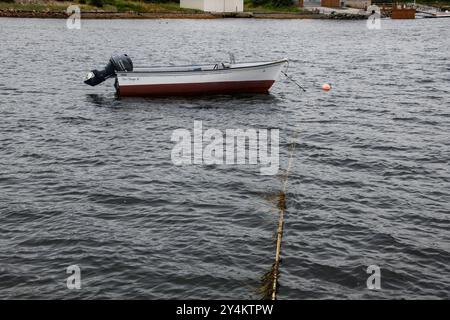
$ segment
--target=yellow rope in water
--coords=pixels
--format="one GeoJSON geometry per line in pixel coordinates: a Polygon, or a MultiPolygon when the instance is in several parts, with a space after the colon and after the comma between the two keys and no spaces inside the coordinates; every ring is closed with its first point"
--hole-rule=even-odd
{"type": "MultiPolygon", "coordinates": [[[[273,266],[273,273],[272,296],[271,294],[272,300],[276,300],[277,294],[278,279],[279,271],[279,267],[281,260],[281,245],[283,233],[284,223],[284,216],[286,208],[286,194],[289,175],[291,171],[293,163],[297,137],[299,132],[299,128],[297,128],[292,141],[290,148],[288,164],[285,175],[283,181],[283,185],[282,192],[280,193],[278,202],[279,216],[277,232],[277,238],[276,247],[275,262],[273,266]]],[[[304,92],[306,92],[306,89],[290,76],[286,73],[289,67],[288,63],[286,70],[282,72],[286,77],[304,92]]]]}
{"type": "Polygon", "coordinates": [[[273,278],[272,295],[272,300],[276,300],[278,280],[279,267],[281,260],[281,245],[283,233],[284,221],[284,215],[286,207],[285,201],[288,179],[292,166],[294,157],[295,147],[295,141],[298,134],[298,130],[294,136],[294,141],[291,143],[289,156],[288,165],[284,178],[282,191],[279,196],[278,206],[279,212],[279,216],[277,232],[276,253],[275,258],[273,278]]]}

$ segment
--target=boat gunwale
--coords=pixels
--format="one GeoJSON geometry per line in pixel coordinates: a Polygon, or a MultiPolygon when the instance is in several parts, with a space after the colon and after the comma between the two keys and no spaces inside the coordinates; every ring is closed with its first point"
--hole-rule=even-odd
{"type": "MultiPolygon", "coordinates": [[[[218,69],[214,69],[204,70],[200,69],[184,70],[142,70],[124,71],[120,71],[116,72],[118,76],[126,76],[129,74],[156,74],[179,73],[196,73],[215,72],[219,72],[235,70],[239,70],[253,68],[253,69],[263,67],[271,66],[279,64],[288,63],[288,59],[282,59],[282,60],[263,62],[247,62],[250,63],[261,63],[257,65],[244,66],[238,67],[233,67],[218,69]]],[[[150,68],[166,68],[195,67],[210,66],[214,64],[206,64],[204,65],[177,66],[173,66],[147,67],[150,68]]]]}

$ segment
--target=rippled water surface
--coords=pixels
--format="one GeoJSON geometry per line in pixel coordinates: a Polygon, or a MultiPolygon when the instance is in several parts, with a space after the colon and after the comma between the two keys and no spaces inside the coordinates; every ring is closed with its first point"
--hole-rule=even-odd
{"type": "Polygon", "coordinates": [[[279,128],[281,167],[286,168],[289,143],[297,136],[297,152],[287,190],[287,208],[279,293],[279,299],[344,298],[450,298],[450,173],[450,94],[450,21],[444,18],[409,21],[382,20],[382,30],[367,30],[364,21],[272,20],[210,20],[82,21],[82,30],[68,30],[64,20],[0,19],[0,298],[256,298],[261,276],[271,268],[275,250],[273,238],[278,216],[270,197],[281,189],[280,177],[259,175],[259,166],[174,166],[171,161],[171,133],[178,128],[193,129],[193,120],[203,120],[203,128],[279,128]],[[127,52],[137,65],[226,61],[231,50],[239,61],[290,58],[289,73],[308,89],[304,94],[285,78],[276,83],[270,95],[219,96],[209,98],[115,99],[112,80],[93,88],[81,83],[86,71],[105,65],[111,52],[127,52]],[[82,290],[66,289],[66,266],[79,264],[82,274],[82,290]],[[374,264],[381,267],[381,290],[371,291],[366,288],[367,266],[374,264]],[[318,89],[321,83],[330,82],[334,88],[327,93],[318,89]]]}

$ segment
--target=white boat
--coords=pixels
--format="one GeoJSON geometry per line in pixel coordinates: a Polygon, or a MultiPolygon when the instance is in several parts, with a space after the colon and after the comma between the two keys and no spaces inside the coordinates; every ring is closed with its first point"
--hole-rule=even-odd
{"type": "Polygon", "coordinates": [[[92,85],[96,85],[111,77],[116,77],[115,87],[119,96],[161,96],[184,95],[217,94],[244,93],[267,93],[278,77],[283,66],[287,63],[286,59],[264,62],[234,63],[233,58],[231,63],[223,63],[203,65],[152,67],[133,67],[131,60],[127,55],[112,56],[105,70],[100,71],[94,70],[88,74],[85,83],[92,85]]]}

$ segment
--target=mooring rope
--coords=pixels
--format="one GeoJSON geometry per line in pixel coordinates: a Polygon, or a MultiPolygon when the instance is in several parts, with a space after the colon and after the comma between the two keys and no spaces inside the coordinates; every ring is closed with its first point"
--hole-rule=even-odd
{"type": "Polygon", "coordinates": [[[288,79],[296,85],[301,89],[304,91],[302,92],[306,92],[306,89],[302,86],[294,79],[289,75],[287,74],[289,67],[289,61],[288,59],[285,71],[282,70],[281,73],[286,76],[287,80],[288,79]]]}
{"type": "Polygon", "coordinates": [[[298,134],[298,129],[294,135],[294,141],[290,142],[289,153],[289,158],[287,168],[285,172],[282,176],[282,188],[277,197],[277,206],[279,214],[278,221],[278,225],[276,235],[276,247],[275,260],[270,271],[265,274],[261,279],[262,283],[261,292],[263,295],[263,299],[267,299],[276,300],[277,294],[279,274],[279,270],[281,263],[281,248],[284,226],[284,217],[286,210],[286,196],[288,180],[293,166],[294,157],[296,146],[296,138],[298,134]]]}
{"type": "Polygon", "coordinates": [[[306,89],[302,86],[294,79],[290,76],[284,71],[281,71],[281,73],[283,73],[286,77],[286,78],[290,80],[295,84],[301,89],[305,92],[306,92],[306,89]]]}
{"type": "MultiPolygon", "coordinates": [[[[290,146],[288,165],[284,178],[282,191],[279,196],[278,202],[279,216],[277,232],[276,250],[273,276],[272,293],[272,300],[276,300],[278,283],[279,268],[281,261],[281,247],[284,225],[284,216],[286,208],[286,197],[287,185],[290,172],[292,167],[294,155],[296,144],[294,140],[290,146]]],[[[298,130],[295,135],[297,137],[298,130]]]]}
{"type": "MultiPolygon", "coordinates": [[[[277,235],[276,248],[275,261],[272,267],[271,274],[270,272],[271,277],[266,279],[272,280],[272,283],[270,295],[272,300],[277,300],[277,293],[279,274],[279,269],[281,262],[281,245],[284,227],[284,217],[286,210],[286,198],[287,186],[290,174],[292,169],[295,151],[296,147],[296,142],[299,134],[299,130],[298,126],[294,133],[292,141],[290,144],[288,166],[287,164],[286,172],[284,176],[282,190],[279,195],[278,202],[279,217],[278,222],[277,235]]],[[[307,90],[297,82],[297,81],[287,74],[287,70],[289,66],[289,62],[286,71],[281,71],[286,77],[304,92],[307,90]]],[[[310,101],[307,97],[306,104],[310,106],[310,101]]],[[[331,89],[329,87],[327,90],[331,89]]]]}
{"type": "MultiPolygon", "coordinates": [[[[286,198],[287,186],[290,173],[293,165],[294,155],[296,147],[296,141],[298,136],[299,130],[297,129],[294,134],[293,140],[290,145],[289,152],[289,158],[288,163],[285,174],[283,178],[283,184],[281,193],[279,194],[278,203],[279,217],[278,222],[277,235],[276,248],[275,261],[273,267],[273,278],[271,299],[276,301],[279,273],[279,268],[281,261],[281,246],[283,234],[284,226],[284,217],[286,209],[286,198]]],[[[307,91],[297,83],[292,78],[288,77],[286,73],[282,71],[285,75],[304,91],[307,91]]]]}
{"type": "MultiPolygon", "coordinates": [[[[296,146],[296,142],[299,132],[298,127],[294,134],[293,140],[290,145],[289,152],[289,156],[288,165],[284,176],[283,183],[282,191],[279,195],[278,202],[279,217],[278,222],[277,235],[276,248],[275,261],[272,268],[273,276],[271,299],[276,301],[277,295],[277,291],[279,275],[279,268],[281,261],[281,246],[283,234],[284,226],[284,217],[286,209],[286,194],[288,181],[290,173],[292,168],[296,146]]],[[[304,92],[307,90],[302,86],[294,79],[290,76],[287,73],[289,66],[289,62],[287,65],[286,71],[281,71],[287,78],[304,92]]]]}

